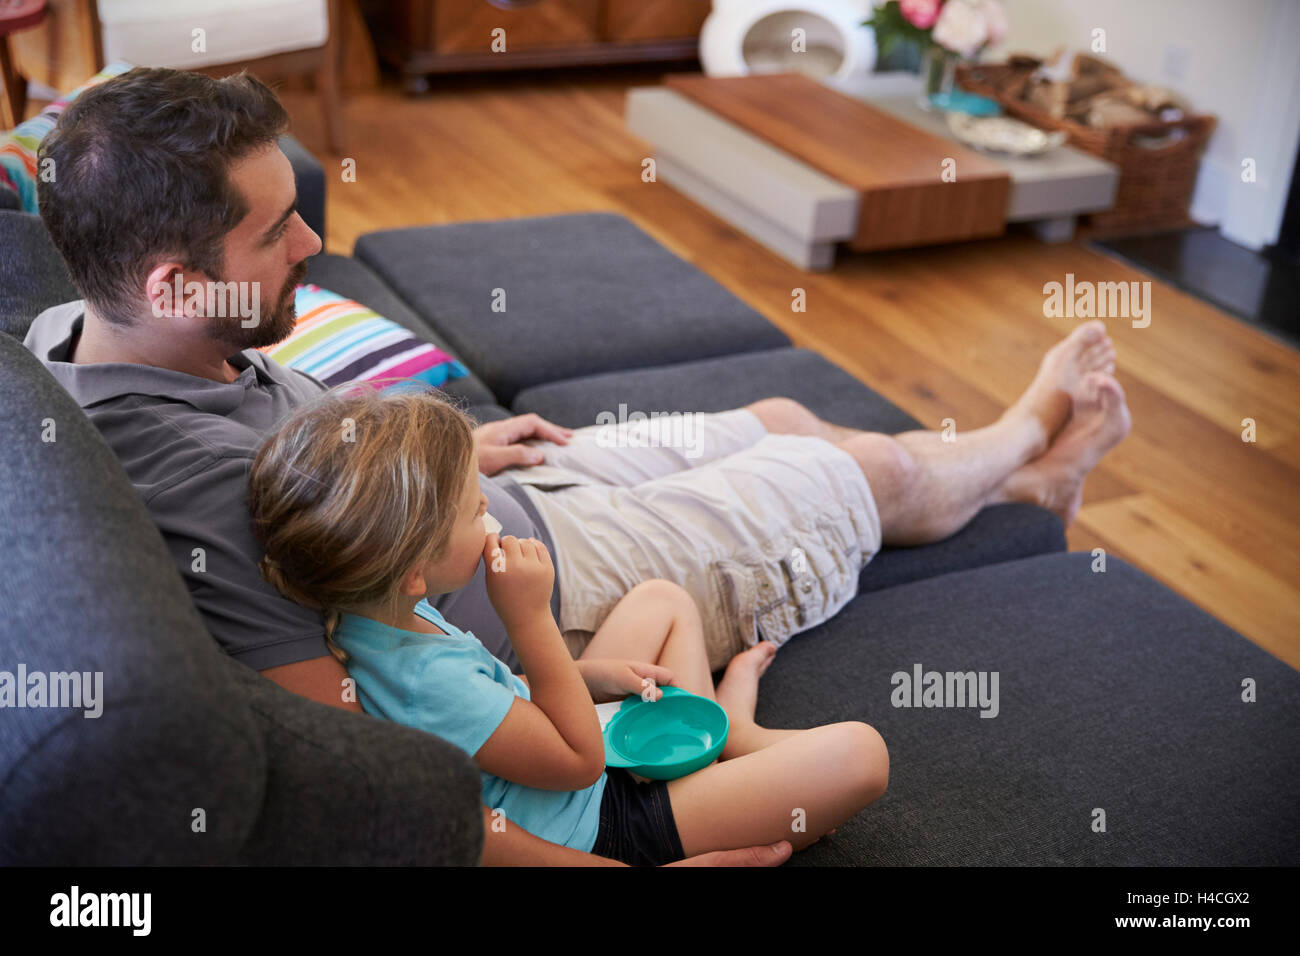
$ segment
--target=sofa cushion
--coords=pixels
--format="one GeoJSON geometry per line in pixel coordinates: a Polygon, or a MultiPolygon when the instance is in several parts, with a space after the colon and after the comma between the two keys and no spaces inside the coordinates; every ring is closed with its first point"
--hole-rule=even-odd
{"type": "Polygon", "coordinates": [[[1098,574],[1088,553],[1041,556],[940,577],[861,596],[828,623],[795,637],[781,649],[761,682],[756,719],[764,726],[799,727],[844,720],[867,721],[881,733],[890,751],[890,787],[882,799],[793,860],[795,865],[1300,865],[1300,749],[1300,674],[1153,579],[1113,556],[1098,574]],[[924,671],[999,672],[998,716],[983,719],[974,707],[894,707],[895,673],[911,676],[918,663],[924,671]],[[1244,703],[1242,684],[1248,677],[1258,686],[1258,703],[1244,703]],[[1093,831],[1095,807],[1105,811],[1106,832],[1093,831]]]}
{"type": "Polygon", "coordinates": [[[0,210],[0,275],[5,278],[0,284],[0,330],[21,341],[35,317],[47,308],[82,298],[72,281],[62,258],[55,247],[39,216],[23,212],[0,210]]]}
{"type": "Polygon", "coordinates": [[[97,13],[101,28],[100,42],[106,58],[120,57],[147,66],[189,69],[246,61],[324,45],[330,33],[326,0],[170,0],[165,4],[152,0],[99,0],[97,13]],[[193,31],[197,25],[205,29],[203,49],[195,50],[193,31]]]}
{"type": "MultiPolygon", "coordinates": [[[[828,422],[891,434],[920,427],[916,420],[819,354],[805,349],[784,348],[648,369],[598,375],[533,387],[517,394],[512,407],[517,414],[534,413],[564,426],[577,427],[596,424],[596,415],[604,410],[618,416],[620,403],[631,411],[721,411],[738,407],[775,394],[796,399],[828,422]]],[[[884,548],[859,575],[859,590],[870,591],[944,573],[1065,549],[1063,526],[1055,514],[1024,503],[985,507],[963,531],[941,542],[914,548],[884,548]]]]}
{"type": "Polygon", "coordinates": [[[917,421],[815,351],[799,348],[780,348],[654,367],[588,376],[532,387],[517,394],[510,406],[518,413],[534,413],[569,428],[594,425],[600,412],[619,413],[620,403],[630,411],[681,411],[716,412],[737,408],[766,397],[783,396],[795,399],[826,420],[849,427],[891,433],[920,427],[917,421]]]}
{"type": "Polygon", "coordinates": [[[859,574],[859,592],[876,591],[917,580],[996,563],[1067,550],[1064,525],[1056,515],[1038,506],[1020,503],[987,505],[959,532],[941,541],[914,547],[884,547],[859,574]]]}
{"type": "Polygon", "coordinates": [[[478,422],[483,423],[501,420],[512,417],[513,413],[509,410],[494,403],[486,403],[482,404],[470,404],[463,410],[478,422]]]}
{"type": "Polygon", "coordinates": [[[357,241],[355,252],[448,342],[452,350],[505,401],[532,385],[594,373],[637,368],[788,345],[788,337],[763,317],[693,265],[673,254],[624,217],[610,213],[583,213],[370,232],[357,241]]]}

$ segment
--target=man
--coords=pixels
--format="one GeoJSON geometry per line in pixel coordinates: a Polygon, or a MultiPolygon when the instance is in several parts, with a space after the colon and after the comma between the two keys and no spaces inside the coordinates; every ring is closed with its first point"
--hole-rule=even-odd
{"type": "MultiPolygon", "coordinates": [[[[39,185],[40,214],[84,298],[37,316],[25,342],[78,401],[123,463],[170,548],[209,629],[227,652],[293,692],[345,709],[362,709],[341,694],[345,670],[327,651],[320,617],[281,596],[261,578],[247,511],[247,470],[265,434],[293,408],[320,395],[321,384],[249,350],[283,340],[293,329],[293,291],[322,242],[297,214],[293,170],[275,144],[288,119],[272,92],[245,75],[219,81],[178,71],[137,69],[85,91],[68,107],[40,149],[57,174],[39,185]],[[256,290],[260,307],[253,319],[219,299],[174,295],[195,281],[203,288],[256,290]]],[[[928,431],[886,436],[835,426],[787,399],[770,399],[701,420],[702,455],[690,459],[671,448],[608,448],[588,429],[569,431],[530,415],[482,426],[476,432],[483,491],[505,534],[542,539],[556,559],[557,585],[553,607],[570,644],[578,646],[618,598],[641,579],[667,576],[694,593],[705,617],[715,667],[760,635],[776,643],[831,616],[854,595],[858,571],[884,543],[911,546],[953,534],[990,501],[1034,501],[1072,520],[1088,470],[1130,427],[1122,392],[1112,376],[1115,351],[1098,323],[1090,323],[1050,350],[1026,394],[991,427],[966,432],[953,444],[928,431]],[[789,572],[798,575],[799,589],[786,589],[789,572]]],[[[439,610],[508,663],[518,663],[485,594],[482,566],[472,585],[438,602],[439,610]]],[[[590,856],[547,844],[510,826],[502,835],[489,826],[484,862],[593,862],[590,856]]]]}

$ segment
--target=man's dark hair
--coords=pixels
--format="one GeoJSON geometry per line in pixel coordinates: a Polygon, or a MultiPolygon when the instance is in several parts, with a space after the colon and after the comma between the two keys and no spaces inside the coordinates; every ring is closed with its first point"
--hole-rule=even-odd
{"type": "Polygon", "coordinates": [[[52,180],[38,179],[38,201],[41,217],[81,294],[100,317],[114,323],[129,324],[139,304],[142,284],[149,271],[164,257],[175,257],[187,269],[220,279],[223,238],[250,210],[228,177],[229,163],[276,141],[288,126],[288,115],[273,92],[258,79],[243,73],[221,79],[171,69],[137,68],[83,91],[63,112],[53,130],[42,141],[37,160],[53,159],[52,180]]]}

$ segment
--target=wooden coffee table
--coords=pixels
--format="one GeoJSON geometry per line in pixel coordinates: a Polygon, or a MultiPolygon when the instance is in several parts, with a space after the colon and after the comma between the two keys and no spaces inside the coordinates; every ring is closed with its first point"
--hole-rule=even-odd
{"type": "Polygon", "coordinates": [[[1034,160],[1004,160],[970,150],[950,138],[940,116],[915,108],[916,117],[908,114],[908,97],[875,104],[800,74],[767,74],[730,78],[670,74],[662,86],[633,89],[628,93],[627,120],[630,131],[654,144],[657,175],[794,263],[811,270],[831,267],[839,241],[860,252],[997,236],[1009,221],[1047,221],[1050,238],[1058,238],[1077,213],[1110,206],[1117,176],[1113,166],[1064,146],[1034,160]]]}

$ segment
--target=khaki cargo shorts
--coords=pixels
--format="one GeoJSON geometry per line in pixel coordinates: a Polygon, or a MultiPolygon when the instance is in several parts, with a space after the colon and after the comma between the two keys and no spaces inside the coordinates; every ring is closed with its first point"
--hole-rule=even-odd
{"type": "Polygon", "coordinates": [[[881,548],[881,526],[876,504],[865,476],[849,453],[818,437],[769,434],[753,413],[739,409],[721,413],[578,428],[567,446],[533,440],[546,454],[546,464],[508,472],[536,505],[556,545],[555,562],[561,601],[560,628],[575,658],[618,601],[639,582],[660,577],[680,584],[694,597],[702,615],[710,666],[716,670],[761,638],[777,644],[830,618],[856,595],[860,571],[881,548]]]}

